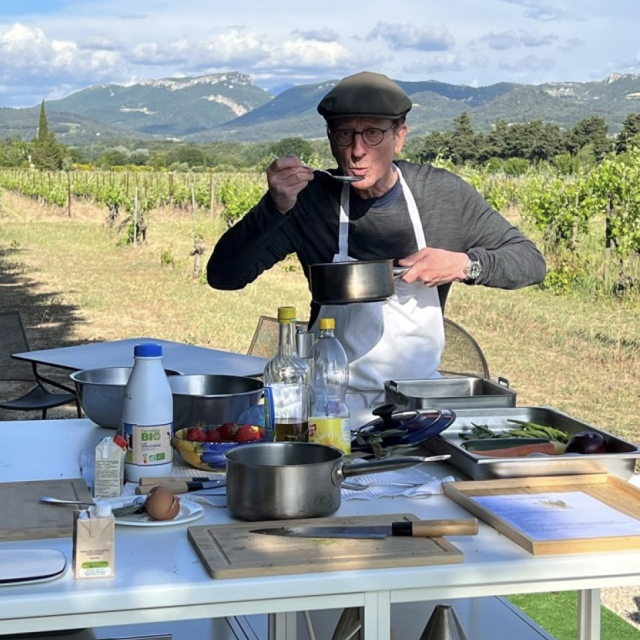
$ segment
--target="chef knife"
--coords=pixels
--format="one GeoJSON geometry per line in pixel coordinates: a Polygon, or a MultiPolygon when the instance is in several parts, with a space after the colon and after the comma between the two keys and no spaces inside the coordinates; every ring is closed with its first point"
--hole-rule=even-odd
{"type": "Polygon", "coordinates": [[[139,485],[149,485],[166,484],[178,482],[187,482],[191,481],[208,482],[212,482],[224,479],[224,475],[221,475],[217,477],[183,476],[155,477],[141,477],[139,481],[139,485]]]}
{"type": "Polygon", "coordinates": [[[204,481],[199,479],[197,480],[190,480],[179,482],[174,481],[170,482],[157,482],[153,484],[142,484],[136,487],[135,492],[138,495],[145,495],[149,493],[153,487],[160,485],[168,487],[174,494],[181,493],[185,493],[193,491],[200,491],[206,489],[211,489],[225,487],[226,485],[225,480],[204,481]]]}
{"type": "Polygon", "coordinates": [[[357,525],[278,527],[264,528],[253,530],[249,533],[294,537],[317,538],[348,538],[381,539],[390,536],[437,537],[448,535],[475,535],[478,531],[478,521],[474,518],[466,519],[451,519],[404,521],[393,522],[389,525],[357,525]]]}

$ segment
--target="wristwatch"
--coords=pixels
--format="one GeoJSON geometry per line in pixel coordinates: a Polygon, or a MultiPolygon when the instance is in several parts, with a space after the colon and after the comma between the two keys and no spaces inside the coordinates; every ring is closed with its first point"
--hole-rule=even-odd
{"type": "Polygon", "coordinates": [[[481,263],[477,260],[469,259],[469,260],[464,270],[465,276],[466,281],[475,281],[480,275],[482,271],[481,263]]]}

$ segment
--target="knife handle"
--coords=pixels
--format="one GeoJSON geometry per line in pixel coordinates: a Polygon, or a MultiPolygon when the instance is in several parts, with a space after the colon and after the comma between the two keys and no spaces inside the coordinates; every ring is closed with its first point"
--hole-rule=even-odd
{"type": "Polygon", "coordinates": [[[478,521],[474,518],[469,518],[465,519],[448,519],[392,522],[392,535],[397,536],[430,537],[439,537],[447,535],[476,535],[478,532],[478,521]]]}
{"type": "Polygon", "coordinates": [[[143,484],[136,487],[135,492],[138,495],[147,495],[155,486],[162,485],[168,487],[172,493],[186,493],[194,488],[190,488],[188,482],[170,482],[164,483],[162,478],[158,478],[156,482],[152,484],[143,484]]]}

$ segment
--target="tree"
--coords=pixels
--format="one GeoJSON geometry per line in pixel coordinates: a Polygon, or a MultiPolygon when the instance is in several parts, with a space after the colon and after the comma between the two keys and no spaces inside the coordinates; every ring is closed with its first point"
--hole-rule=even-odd
{"type": "Polygon", "coordinates": [[[566,143],[568,151],[575,155],[585,146],[589,144],[593,144],[593,150],[596,160],[600,160],[612,149],[612,141],[607,137],[608,127],[603,117],[598,116],[593,116],[582,120],[575,125],[568,133],[566,143]]]}
{"type": "Polygon", "coordinates": [[[54,133],[49,131],[48,123],[45,108],[45,103],[43,99],[41,106],[38,131],[31,160],[35,167],[42,170],[56,171],[62,169],[64,152],[62,147],[57,142],[54,133]]]}
{"type": "Polygon", "coordinates": [[[271,147],[271,153],[277,156],[295,155],[303,161],[310,161],[314,152],[313,148],[310,142],[298,137],[290,137],[282,139],[271,147]]]}
{"type": "Polygon", "coordinates": [[[464,112],[454,119],[454,129],[451,135],[450,141],[450,154],[452,161],[456,164],[475,161],[478,157],[478,147],[483,137],[475,135],[470,117],[468,112],[464,112]]]}
{"type": "Polygon", "coordinates": [[[640,114],[629,114],[623,124],[623,128],[617,140],[616,147],[616,153],[623,153],[627,151],[631,141],[640,131],[640,114]]]}
{"type": "Polygon", "coordinates": [[[169,150],[167,162],[170,164],[185,164],[189,167],[200,166],[206,166],[206,156],[202,149],[193,144],[181,144],[169,150]]]}
{"type": "Polygon", "coordinates": [[[559,127],[555,124],[545,123],[540,120],[534,120],[527,123],[515,124],[508,128],[506,146],[508,157],[513,158],[523,158],[533,162],[543,160],[550,160],[562,150],[562,140],[559,127]]]}
{"type": "Polygon", "coordinates": [[[430,162],[441,156],[445,156],[448,160],[451,146],[450,141],[451,134],[437,131],[435,131],[428,134],[424,139],[422,147],[416,154],[420,162],[430,162]]]}

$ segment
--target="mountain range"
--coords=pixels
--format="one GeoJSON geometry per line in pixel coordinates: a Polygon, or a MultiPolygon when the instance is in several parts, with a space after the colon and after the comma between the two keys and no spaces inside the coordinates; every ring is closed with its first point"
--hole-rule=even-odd
{"type": "MultiPolygon", "coordinates": [[[[254,85],[250,76],[236,72],[195,77],[145,80],[129,86],[111,84],[91,86],[61,99],[46,102],[48,124],[60,142],[74,146],[86,145],[99,140],[149,140],[170,139],[201,143],[219,140],[254,142],[275,140],[295,136],[311,139],[324,137],[324,122],[315,110],[318,102],[336,84],[337,80],[297,86],[282,86],[270,93],[254,85]]],[[[499,120],[515,123],[538,119],[569,128],[581,120],[593,116],[603,116],[611,133],[619,132],[627,115],[640,112],[640,74],[611,74],[600,82],[561,82],[536,85],[501,83],[480,87],[449,84],[432,80],[413,82],[396,81],[412,99],[413,108],[408,117],[411,135],[424,135],[430,131],[451,129],[454,118],[467,111],[476,130],[486,131],[499,120]]],[[[30,139],[36,136],[40,105],[25,109],[0,108],[0,129],[6,137],[13,136],[30,139]]]]}

